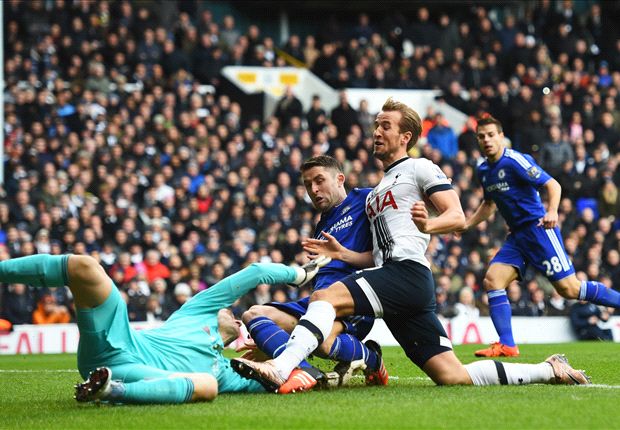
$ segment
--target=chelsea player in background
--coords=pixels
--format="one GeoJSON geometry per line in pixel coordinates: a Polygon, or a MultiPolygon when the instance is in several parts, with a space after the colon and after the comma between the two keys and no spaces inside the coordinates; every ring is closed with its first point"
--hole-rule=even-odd
{"type": "MultiPolygon", "coordinates": [[[[320,269],[315,279],[313,290],[323,289],[359,269],[374,266],[371,253],[372,243],[369,221],[364,212],[366,198],[371,188],[356,188],[347,193],[344,186],[345,176],[341,165],[335,158],[325,155],[321,155],[308,159],[301,167],[302,180],[315,208],[321,212],[321,218],[315,229],[314,238],[325,240],[329,243],[341,243],[353,253],[356,257],[352,264],[335,260],[320,269]]],[[[368,384],[383,385],[387,384],[388,378],[380,356],[379,345],[372,341],[361,343],[372,328],[375,319],[371,317],[352,316],[335,321],[331,333],[314,353],[343,363],[335,368],[341,375],[349,370],[346,363],[363,359],[366,366],[366,380],[368,384]]],[[[284,350],[292,331],[307,310],[309,302],[309,296],[297,301],[285,303],[271,303],[251,307],[242,317],[256,346],[270,358],[275,358],[284,350]]],[[[308,365],[304,360],[299,367],[303,368],[308,365]]]]}
{"type": "Polygon", "coordinates": [[[505,147],[502,124],[496,119],[488,115],[478,121],[477,136],[480,147],[487,159],[478,168],[478,178],[484,190],[484,201],[467,220],[464,231],[487,219],[498,209],[510,228],[510,233],[502,247],[491,261],[483,282],[488,295],[490,315],[499,337],[499,342],[493,343],[489,348],[476,351],[475,356],[497,357],[502,356],[519,356],[519,351],[513,339],[511,321],[511,309],[506,293],[507,286],[521,275],[528,262],[548,278],[558,292],[565,298],[584,300],[597,304],[616,308],[620,306],[620,293],[605,287],[602,283],[594,281],[579,281],[575,275],[574,267],[565,251],[558,223],[558,207],[561,196],[561,187],[558,182],[538,166],[531,156],[505,147]],[[548,207],[546,211],[538,193],[539,188],[545,188],[548,194],[548,207]]]}

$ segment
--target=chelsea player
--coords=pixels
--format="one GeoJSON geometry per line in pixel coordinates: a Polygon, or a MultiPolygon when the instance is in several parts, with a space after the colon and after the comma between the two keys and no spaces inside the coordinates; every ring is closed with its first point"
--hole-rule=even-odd
{"type": "Polygon", "coordinates": [[[466,221],[464,231],[487,219],[498,209],[509,226],[510,232],[503,246],[491,261],[484,279],[484,287],[488,294],[490,315],[499,336],[499,342],[494,343],[488,348],[474,352],[476,356],[494,357],[503,356],[519,356],[519,350],[513,338],[511,322],[511,309],[506,293],[507,286],[521,276],[526,264],[530,264],[547,277],[557,291],[565,298],[585,300],[604,306],[620,307],[620,293],[605,287],[602,283],[594,281],[578,281],[573,265],[565,251],[558,223],[558,207],[561,196],[561,187],[558,182],[538,166],[531,156],[505,147],[502,124],[489,114],[477,122],[477,136],[480,147],[487,159],[478,167],[478,178],[484,190],[484,201],[466,221]],[[546,211],[538,193],[539,188],[545,188],[549,197],[546,211]]]}
{"type": "MultiPolygon", "coordinates": [[[[82,402],[100,400],[122,403],[178,403],[213,400],[219,392],[264,392],[263,386],[254,381],[244,379],[231,369],[230,361],[222,355],[223,347],[240,336],[240,323],[226,307],[259,284],[291,283],[298,286],[310,281],[322,266],[330,262],[330,258],[320,257],[301,267],[290,267],[280,264],[254,264],[224,279],[190,299],[159,328],[136,331],[129,325],[126,305],[117,287],[93,257],[80,255],[52,255],[40,254],[0,262],[0,283],[21,283],[38,287],[59,287],[67,285],[72,292],[77,311],[77,323],[80,335],[77,357],[78,370],[86,382],[76,385],[76,400],[82,402]]],[[[323,375],[314,369],[303,371],[312,373],[319,380],[323,375]]]]}
{"type": "MultiPolygon", "coordinates": [[[[341,243],[350,250],[354,258],[351,264],[334,259],[328,264],[320,269],[314,281],[313,289],[317,290],[325,288],[360,268],[373,266],[371,250],[372,244],[369,222],[364,212],[366,198],[371,188],[353,189],[347,194],[344,184],[345,176],[341,165],[335,158],[325,155],[321,155],[309,159],[302,164],[301,171],[303,182],[315,208],[321,212],[321,218],[315,229],[314,238],[323,240],[330,244],[341,243]]],[[[374,322],[373,317],[352,316],[335,321],[330,334],[315,351],[317,355],[335,360],[342,363],[335,368],[342,375],[349,370],[347,363],[363,360],[366,367],[366,383],[376,385],[387,385],[388,376],[381,359],[379,345],[372,341],[362,342],[371,329],[374,322]]],[[[306,313],[309,305],[309,296],[297,301],[285,303],[271,303],[251,307],[242,317],[256,346],[270,358],[275,358],[283,351],[290,337],[290,333],[306,313]]],[[[304,360],[299,367],[309,366],[304,360]]]]}

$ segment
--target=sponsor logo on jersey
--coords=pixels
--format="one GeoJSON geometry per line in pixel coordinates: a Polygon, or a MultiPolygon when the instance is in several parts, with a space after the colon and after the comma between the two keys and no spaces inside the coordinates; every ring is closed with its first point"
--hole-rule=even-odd
{"type": "Polygon", "coordinates": [[[506,182],[498,182],[500,183],[493,184],[485,188],[488,193],[495,191],[505,192],[510,190],[510,185],[506,182]]]}
{"type": "Polygon", "coordinates": [[[371,219],[375,217],[382,212],[387,208],[398,209],[397,203],[391,190],[389,190],[384,194],[371,196],[371,198],[367,200],[366,210],[367,216],[371,219]]]}
{"type": "Polygon", "coordinates": [[[351,215],[348,215],[337,222],[329,229],[328,233],[332,235],[346,228],[352,227],[353,223],[353,219],[351,215]]]}
{"type": "Polygon", "coordinates": [[[351,208],[351,206],[349,205],[345,207],[344,207],[341,212],[341,215],[345,215],[351,208]]]}

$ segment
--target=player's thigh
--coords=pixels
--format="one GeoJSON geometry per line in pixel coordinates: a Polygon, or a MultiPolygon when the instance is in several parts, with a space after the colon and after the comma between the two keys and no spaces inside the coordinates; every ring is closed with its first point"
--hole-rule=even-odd
{"type": "Polygon", "coordinates": [[[519,246],[527,261],[552,282],[566,278],[575,273],[574,268],[565,250],[560,231],[558,227],[551,229],[546,229],[542,227],[533,226],[519,232],[519,246]]]}
{"type": "Polygon", "coordinates": [[[281,328],[289,333],[293,330],[298,323],[299,319],[296,315],[284,310],[286,303],[282,303],[282,307],[278,307],[269,305],[255,305],[243,314],[242,318],[244,323],[251,329],[250,323],[256,318],[263,317],[268,318],[281,328]]]}
{"type": "Polygon", "coordinates": [[[310,302],[317,301],[327,301],[335,308],[337,317],[343,317],[355,314],[354,313],[355,305],[354,299],[349,290],[343,282],[337,282],[326,288],[314,291],[310,298],[310,302]]]}
{"type": "Polygon", "coordinates": [[[511,282],[519,278],[519,271],[513,266],[503,263],[496,262],[490,265],[484,279],[484,286],[486,291],[506,289],[511,282]]]}
{"type": "Polygon", "coordinates": [[[70,255],[68,261],[67,268],[67,272],[69,283],[69,287],[73,294],[75,303],[78,308],[92,308],[100,305],[104,303],[110,294],[112,287],[112,282],[105,272],[102,266],[93,258],[89,256],[79,255],[70,255]]]}
{"type": "Polygon", "coordinates": [[[408,314],[386,315],[384,318],[385,323],[409,359],[420,368],[424,369],[427,362],[434,357],[452,349],[452,345],[442,325],[437,316],[434,312],[424,312],[417,314],[408,314]]]}
{"type": "Polygon", "coordinates": [[[450,351],[445,351],[432,357],[426,362],[422,369],[437,385],[467,385],[472,384],[469,374],[463,365],[453,351],[449,350],[450,351]]]}
{"type": "Polygon", "coordinates": [[[409,260],[404,261],[390,262],[381,267],[359,271],[345,278],[341,281],[348,289],[355,304],[354,315],[373,316],[378,318],[393,315],[409,315],[434,311],[435,307],[434,281],[430,269],[422,264],[409,260]]]}
{"type": "Polygon", "coordinates": [[[98,367],[126,364],[135,362],[139,352],[133,348],[138,342],[134,332],[129,323],[126,304],[122,298],[117,288],[113,286],[108,298],[99,306],[92,308],[77,308],[77,323],[80,334],[78,349],[78,368],[83,377],[98,367]]]}
{"type": "Polygon", "coordinates": [[[516,236],[513,233],[509,234],[501,248],[492,259],[484,279],[484,288],[487,290],[494,290],[505,289],[509,283],[516,279],[520,278],[526,267],[526,261],[521,249],[518,245],[516,236]]]}

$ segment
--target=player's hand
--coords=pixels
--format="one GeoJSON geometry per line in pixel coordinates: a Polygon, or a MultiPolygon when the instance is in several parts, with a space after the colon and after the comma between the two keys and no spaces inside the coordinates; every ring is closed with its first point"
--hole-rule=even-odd
{"type": "Polygon", "coordinates": [[[268,360],[270,358],[260,350],[259,350],[253,339],[249,338],[244,343],[242,346],[236,348],[235,352],[243,352],[241,358],[247,359],[253,361],[259,362],[268,360]]]}
{"type": "Polygon", "coordinates": [[[541,220],[538,226],[542,225],[545,229],[551,229],[556,227],[558,223],[558,215],[557,211],[548,211],[545,215],[541,220]]]}
{"type": "Polygon", "coordinates": [[[410,210],[412,220],[415,224],[420,232],[427,233],[429,217],[428,211],[426,205],[423,201],[416,201],[412,206],[410,210]]]}
{"type": "Polygon", "coordinates": [[[313,259],[321,255],[329,257],[333,260],[341,260],[341,253],[344,248],[335,237],[328,233],[323,231],[322,234],[325,239],[316,239],[310,238],[302,242],[302,246],[305,251],[310,254],[308,258],[313,259]]]}

